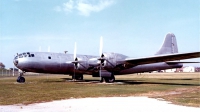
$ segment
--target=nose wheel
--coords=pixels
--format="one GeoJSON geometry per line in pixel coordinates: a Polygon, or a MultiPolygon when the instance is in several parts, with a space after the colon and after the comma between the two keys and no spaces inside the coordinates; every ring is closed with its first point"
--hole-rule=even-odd
{"type": "Polygon", "coordinates": [[[20,73],[19,77],[17,78],[17,82],[20,83],[25,83],[25,78],[23,76],[24,73],[20,73]]]}

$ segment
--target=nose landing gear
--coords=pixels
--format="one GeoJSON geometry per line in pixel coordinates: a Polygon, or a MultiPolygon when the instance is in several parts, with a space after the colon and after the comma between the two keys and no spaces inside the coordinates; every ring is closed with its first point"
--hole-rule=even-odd
{"type": "Polygon", "coordinates": [[[20,83],[25,83],[25,78],[23,76],[24,73],[22,71],[19,75],[18,79],[17,77],[17,82],[20,83]]]}

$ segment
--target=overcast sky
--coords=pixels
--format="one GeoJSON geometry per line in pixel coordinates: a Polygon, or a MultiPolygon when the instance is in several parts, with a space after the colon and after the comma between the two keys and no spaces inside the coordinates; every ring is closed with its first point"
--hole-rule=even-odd
{"type": "MultiPolygon", "coordinates": [[[[199,35],[200,31],[199,27],[200,23],[199,13],[199,0],[123,0],[0,0],[0,62],[3,62],[6,66],[8,68],[13,66],[12,60],[17,53],[32,51],[39,51],[40,47],[42,51],[48,51],[48,46],[50,46],[50,52],[62,52],[66,50],[73,54],[74,42],[77,42],[77,50],[78,54],[99,55],[99,44],[100,36],[102,36],[104,41],[103,52],[115,52],[124,54],[131,57],[136,57],[154,55],[155,53],[160,47],[166,34],[170,32],[174,33],[177,39],[178,46],[180,53],[196,51],[200,51],[200,37],[199,35]]],[[[191,61],[200,61],[199,59],[194,59],[191,61]]],[[[195,64],[195,66],[199,66],[199,64],[195,64]]]]}

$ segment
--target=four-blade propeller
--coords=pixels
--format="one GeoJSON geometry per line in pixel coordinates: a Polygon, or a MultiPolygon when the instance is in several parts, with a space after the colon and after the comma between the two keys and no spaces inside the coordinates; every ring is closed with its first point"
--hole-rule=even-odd
{"type": "Polygon", "coordinates": [[[100,58],[97,59],[100,61],[99,65],[100,63],[99,67],[99,71],[100,81],[102,81],[102,76],[101,73],[103,64],[104,66],[105,57],[103,53],[103,38],[101,35],[100,42],[99,54],[100,58]]]}

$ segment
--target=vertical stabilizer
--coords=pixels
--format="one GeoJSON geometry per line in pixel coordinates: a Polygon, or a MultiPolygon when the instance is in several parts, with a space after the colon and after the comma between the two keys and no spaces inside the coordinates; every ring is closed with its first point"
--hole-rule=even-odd
{"type": "Polygon", "coordinates": [[[175,35],[172,33],[168,33],[165,38],[164,41],[164,42],[161,47],[160,50],[154,55],[168,54],[178,53],[178,49],[175,35]]]}

